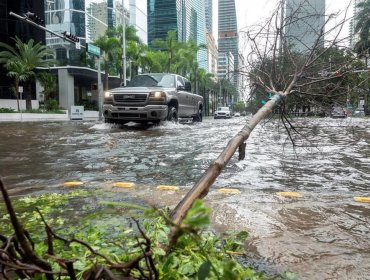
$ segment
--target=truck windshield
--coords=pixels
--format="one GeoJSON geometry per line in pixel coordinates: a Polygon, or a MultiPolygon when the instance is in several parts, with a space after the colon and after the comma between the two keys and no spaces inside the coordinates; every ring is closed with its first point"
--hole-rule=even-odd
{"type": "Polygon", "coordinates": [[[130,87],[152,87],[156,86],[161,87],[175,87],[175,76],[170,74],[146,74],[142,75],[138,75],[133,78],[128,84],[127,86],[130,87]]]}

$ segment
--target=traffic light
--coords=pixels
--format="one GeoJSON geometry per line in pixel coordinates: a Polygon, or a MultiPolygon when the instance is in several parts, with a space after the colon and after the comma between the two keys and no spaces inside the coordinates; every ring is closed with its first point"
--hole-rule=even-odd
{"type": "Polygon", "coordinates": [[[64,36],[74,42],[79,42],[79,38],[78,37],[74,35],[69,32],[66,31],[62,33],[64,36]]]}
{"type": "Polygon", "coordinates": [[[42,25],[44,24],[44,20],[34,13],[33,13],[29,11],[24,14],[26,18],[32,21],[37,24],[42,25]]]}

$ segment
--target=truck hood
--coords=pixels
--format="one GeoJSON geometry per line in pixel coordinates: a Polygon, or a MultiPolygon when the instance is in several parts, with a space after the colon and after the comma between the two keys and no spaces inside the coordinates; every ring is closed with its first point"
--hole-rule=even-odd
{"type": "Polygon", "coordinates": [[[111,93],[148,93],[154,91],[164,91],[168,92],[171,91],[175,91],[175,89],[173,88],[154,87],[120,87],[118,88],[117,88],[109,90],[111,93]]]}

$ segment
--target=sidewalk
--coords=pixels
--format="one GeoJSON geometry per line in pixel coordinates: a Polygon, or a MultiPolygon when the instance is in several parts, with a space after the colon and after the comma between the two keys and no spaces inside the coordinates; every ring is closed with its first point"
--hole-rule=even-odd
{"type": "MultiPolygon", "coordinates": [[[[0,113],[0,122],[10,122],[31,121],[29,122],[38,121],[69,121],[70,119],[68,112],[67,110],[64,114],[59,114],[37,113],[0,113]]],[[[99,112],[97,111],[84,111],[83,118],[84,121],[95,121],[99,120],[99,112]]]]}

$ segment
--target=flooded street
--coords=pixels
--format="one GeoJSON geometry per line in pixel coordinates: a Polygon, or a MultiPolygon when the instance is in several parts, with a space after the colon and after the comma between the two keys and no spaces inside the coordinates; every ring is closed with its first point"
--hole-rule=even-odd
{"type": "MultiPolygon", "coordinates": [[[[370,279],[370,203],[361,203],[354,200],[355,196],[370,196],[370,119],[332,119],[297,119],[293,122],[299,134],[291,133],[295,143],[294,149],[283,125],[277,121],[269,121],[258,126],[247,141],[246,158],[239,162],[236,154],[216,181],[205,200],[213,209],[214,228],[220,231],[228,229],[247,230],[250,234],[247,244],[248,263],[273,274],[289,270],[297,273],[300,279],[370,279]],[[236,195],[218,193],[216,189],[224,187],[240,189],[241,193],[236,195]],[[275,192],[292,191],[301,193],[301,199],[278,196],[275,192]]],[[[127,126],[122,127],[91,122],[0,123],[0,175],[13,196],[66,190],[62,182],[73,180],[83,181],[85,188],[102,188],[118,197],[135,199],[158,206],[174,206],[220,153],[229,141],[245,124],[245,118],[240,117],[227,120],[214,120],[208,117],[201,123],[179,125],[168,123],[153,127],[127,126]],[[132,189],[119,191],[111,187],[112,182],[133,182],[137,185],[132,189]],[[157,191],[157,185],[180,185],[180,191],[157,191]]]]}

